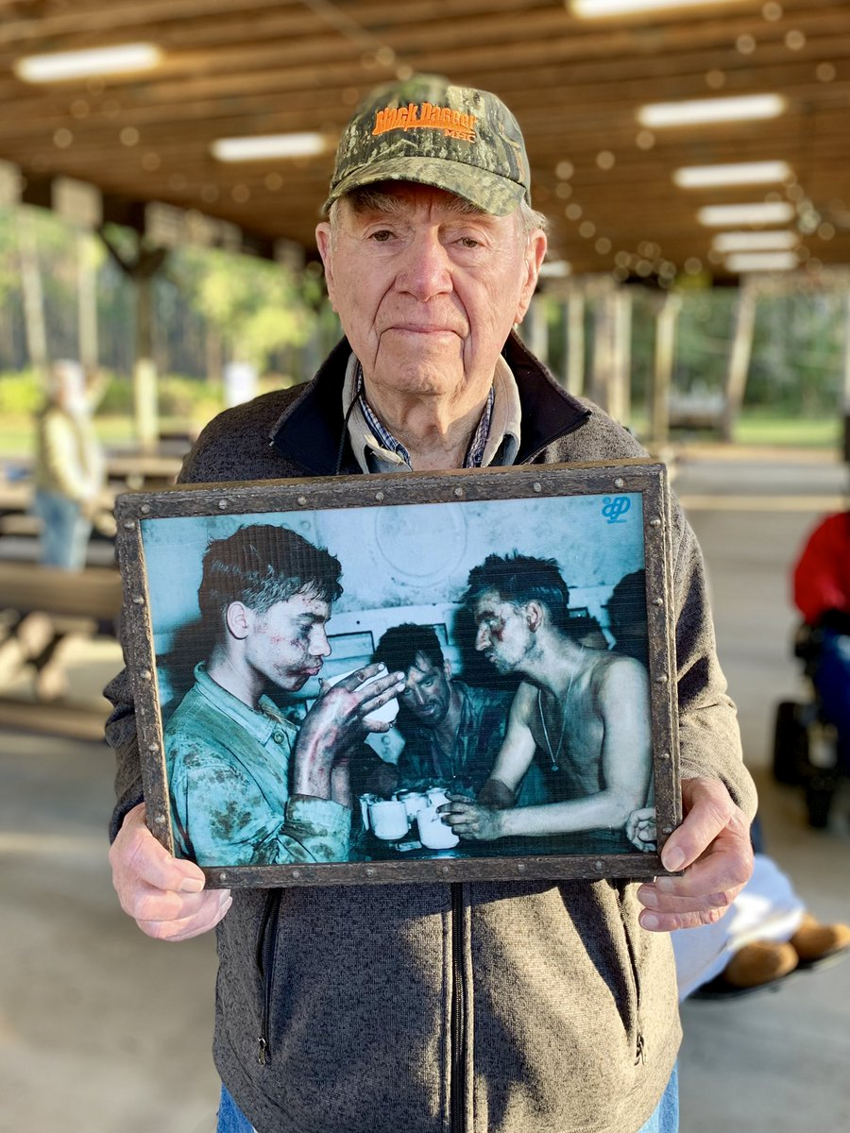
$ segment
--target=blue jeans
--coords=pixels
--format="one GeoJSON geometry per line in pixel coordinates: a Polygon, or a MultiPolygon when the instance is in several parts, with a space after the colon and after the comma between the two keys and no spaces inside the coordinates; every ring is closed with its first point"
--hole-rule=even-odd
{"type": "MultiPolygon", "coordinates": [[[[679,1119],[677,1067],[675,1066],[658,1106],[649,1120],[638,1133],[678,1133],[679,1119]]],[[[226,1087],[222,1086],[221,1099],[216,1133],[254,1133],[252,1126],[237,1107],[226,1087]]]]}
{"type": "Polygon", "coordinates": [[[82,514],[80,504],[60,494],[38,490],[35,495],[34,509],[42,523],[41,560],[43,565],[69,570],[81,570],[85,564],[87,546],[92,527],[91,521],[82,514]]]}

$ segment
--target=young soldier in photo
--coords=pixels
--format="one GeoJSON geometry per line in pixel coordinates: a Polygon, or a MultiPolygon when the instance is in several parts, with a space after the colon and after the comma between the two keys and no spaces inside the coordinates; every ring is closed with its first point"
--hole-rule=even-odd
{"type": "MultiPolygon", "coordinates": [[[[405,740],[390,790],[438,783],[467,788],[477,794],[489,777],[503,742],[513,693],[505,690],[475,687],[453,676],[450,662],[445,658],[437,635],[432,627],[406,623],[387,630],[378,642],[373,659],[383,663],[388,669],[405,672],[405,689],[398,697],[401,711],[395,725],[405,740]]],[[[541,802],[546,796],[539,768],[532,764],[518,786],[517,797],[528,803],[541,802]]]]}
{"type": "Polygon", "coordinates": [[[584,647],[569,624],[569,592],[554,561],[515,554],[505,557],[491,555],[470,573],[466,598],[477,627],[475,646],[501,674],[516,673],[524,678],[514,697],[506,737],[489,779],[475,802],[454,799],[445,809],[446,821],[461,838],[487,841],[512,836],[548,836],[593,831],[592,852],[625,852],[634,849],[624,830],[629,815],[645,803],[651,780],[650,712],[646,669],[633,659],[584,647]],[[537,806],[519,806],[515,790],[539,749],[554,802],[537,806]]]}
{"type": "Polygon", "coordinates": [[[202,619],[215,631],[215,643],[208,659],[195,667],[195,682],[168,722],[164,735],[177,853],[202,865],[237,865],[347,860],[351,825],[351,798],[347,760],[349,748],[369,730],[383,730],[387,725],[365,724],[363,717],[399,692],[399,673],[387,675],[380,665],[371,665],[322,693],[299,727],[286,719],[265,692],[269,686],[295,693],[319,673],[330,650],[326,630],[332,603],[342,595],[339,560],[287,528],[256,524],[208,545],[198,597],[202,619]],[[366,688],[357,687],[378,672],[384,674],[366,688]]]}

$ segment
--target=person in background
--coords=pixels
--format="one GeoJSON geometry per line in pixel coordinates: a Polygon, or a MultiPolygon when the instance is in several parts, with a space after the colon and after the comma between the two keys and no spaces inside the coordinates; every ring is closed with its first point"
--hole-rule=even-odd
{"type": "MultiPolygon", "coordinates": [[[[754,866],[752,877],[735,900],[729,913],[719,921],[690,930],[672,933],[680,1000],[693,995],[699,998],[724,998],[772,986],[796,970],[810,969],[850,955],[850,927],[844,924],[821,924],[809,913],[790,880],[771,857],[762,852],[760,823],[757,817],[753,822],[754,866]]],[[[614,588],[606,607],[615,650],[648,663],[645,572],[641,569],[623,577],[614,588]]],[[[654,809],[646,807],[632,815],[627,826],[631,840],[639,848],[655,842],[654,809]]]]}
{"type": "Polygon", "coordinates": [[[46,402],[37,419],[34,481],[35,485],[34,509],[42,523],[40,562],[44,565],[71,571],[84,568],[94,512],[105,481],[105,467],[102,451],[94,430],[91,414],[91,400],[82,366],[76,361],[61,360],[52,366],[48,381],[46,402]]]}
{"type": "Polygon", "coordinates": [[[793,601],[808,625],[819,632],[820,640],[813,678],[820,701],[823,718],[836,728],[840,766],[845,774],[850,773],[850,510],[825,517],[810,533],[793,571],[793,601]]]}

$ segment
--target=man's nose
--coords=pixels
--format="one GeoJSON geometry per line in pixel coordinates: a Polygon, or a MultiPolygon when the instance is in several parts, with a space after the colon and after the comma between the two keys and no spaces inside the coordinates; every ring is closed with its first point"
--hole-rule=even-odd
{"type": "Polygon", "coordinates": [[[315,626],[311,637],[310,648],[311,655],[318,657],[325,657],[331,655],[331,648],[325,629],[315,626]]]}
{"type": "Polygon", "coordinates": [[[426,230],[416,234],[406,251],[404,265],[399,276],[400,286],[421,301],[425,302],[439,294],[452,291],[451,263],[447,250],[442,243],[436,231],[426,230]]]}
{"type": "Polygon", "coordinates": [[[485,624],[481,624],[477,630],[475,640],[475,647],[476,651],[482,651],[488,647],[490,643],[489,633],[485,624]]]}

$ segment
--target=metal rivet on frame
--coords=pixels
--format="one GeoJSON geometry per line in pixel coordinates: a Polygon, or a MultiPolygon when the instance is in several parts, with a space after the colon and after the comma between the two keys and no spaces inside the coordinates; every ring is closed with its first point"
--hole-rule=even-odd
{"type": "Polygon", "coordinates": [[[665,751],[661,753],[660,758],[663,760],[670,760],[671,758],[671,753],[666,751],[665,751]]]}
{"type": "Polygon", "coordinates": [[[536,481],[533,485],[533,490],[538,493],[542,491],[542,487],[541,483],[537,482],[536,481]]]}
{"type": "Polygon", "coordinates": [[[140,676],[143,680],[147,681],[152,679],[152,672],[147,669],[140,671],[140,676]]]}
{"type": "Polygon", "coordinates": [[[375,875],[375,869],[371,867],[367,867],[365,871],[367,876],[371,876],[370,877],[375,875]]]}
{"type": "Polygon", "coordinates": [[[625,481],[619,477],[614,480],[614,486],[618,489],[622,489],[625,485],[625,481]]]}
{"type": "Polygon", "coordinates": [[[658,597],[653,600],[653,604],[658,607],[664,607],[664,600],[662,597],[658,597]]]}
{"type": "Polygon", "coordinates": [[[226,510],[229,502],[225,499],[220,499],[218,502],[218,508],[221,510],[226,510]]]}
{"type": "Polygon", "coordinates": [[[524,863],[518,863],[517,866],[517,871],[521,873],[526,871],[527,867],[524,863]]]}
{"type": "Polygon", "coordinates": [[[597,871],[601,871],[603,868],[603,863],[600,859],[594,862],[594,867],[597,871]]]}
{"type": "Polygon", "coordinates": [[[666,826],[662,828],[662,833],[670,835],[674,829],[670,826],[666,826]]]}
{"type": "Polygon", "coordinates": [[[382,501],[384,498],[384,493],[383,491],[379,491],[375,493],[375,497],[376,501],[382,501]]]}
{"type": "Polygon", "coordinates": [[[226,881],[228,878],[228,874],[225,872],[220,872],[218,876],[218,880],[221,881],[226,881]]]}
{"type": "Polygon", "coordinates": [[[464,490],[460,487],[456,487],[454,490],[454,495],[459,498],[464,495],[464,490]]]}
{"type": "Polygon", "coordinates": [[[291,871],[291,877],[294,879],[299,879],[301,876],[301,872],[298,868],[291,871]]]}
{"type": "Polygon", "coordinates": [[[297,501],[300,506],[305,506],[307,503],[307,498],[304,496],[299,496],[297,501]]]}
{"type": "Polygon", "coordinates": [[[140,511],[144,514],[149,514],[151,510],[150,505],[145,504],[141,506],[140,511]]]}
{"type": "Polygon", "coordinates": [[[154,821],[159,825],[163,825],[167,822],[166,816],[162,814],[155,815],[154,821]]]}
{"type": "Polygon", "coordinates": [[[661,526],[661,519],[658,517],[654,517],[649,521],[649,525],[653,527],[657,527],[661,526]]]}
{"type": "Polygon", "coordinates": [[[133,604],[144,605],[145,601],[144,597],[140,595],[133,596],[133,604]]]}
{"type": "Polygon", "coordinates": [[[656,683],[663,684],[668,683],[668,674],[663,673],[655,678],[656,683]]]}
{"type": "Polygon", "coordinates": [[[160,749],[158,743],[155,742],[148,745],[148,751],[152,753],[157,753],[160,749]]]}
{"type": "Polygon", "coordinates": [[[130,530],[134,530],[136,525],[134,520],[126,520],[123,525],[125,529],[130,530]]]}
{"type": "Polygon", "coordinates": [[[450,872],[450,868],[448,865],[444,865],[441,867],[441,871],[444,875],[448,875],[450,872]]]}

